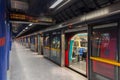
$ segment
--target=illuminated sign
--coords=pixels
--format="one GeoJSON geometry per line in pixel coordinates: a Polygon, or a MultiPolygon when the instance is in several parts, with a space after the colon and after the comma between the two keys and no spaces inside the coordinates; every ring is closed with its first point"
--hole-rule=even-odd
{"type": "Polygon", "coordinates": [[[25,20],[26,20],[26,16],[22,14],[10,14],[10,18],[12,19],[25,20]]]}
{"type": "Polygon", "coordinates": [[[53,22],[53,19],[48,17],[40,17],[38,20],[42,22],[53,22]]]}
{"type": "Polygon", "coordinates": [[[10,15],[10,19],[13,20],[19,20],[31,22],[35,23],[42,22],[47,22],[52,23],[53,22],[52,18],[48,18],[44,17],[38,19],[38,18],[30,16],[23,14],[11,13],[10,15]]]}

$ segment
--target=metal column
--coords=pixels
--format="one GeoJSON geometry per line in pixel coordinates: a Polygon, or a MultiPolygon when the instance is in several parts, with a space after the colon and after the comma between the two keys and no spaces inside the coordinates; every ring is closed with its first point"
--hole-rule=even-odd
{"type": "Polygon", "coordinates": [[[61,65],[62,67],[65,66],[65,37],[64,30],[62,30],[61,33],[61,65]]]}
{"type": "Polygon", "coordinates": [[[7,76],[7,60],[6,47],[6,22],[5,24],[6,18],[6,11],[5,7],[6,9],[5,4],[5,0],[0,0],[0,80],[6,80],[7,76]]]}
{"type": "MultiPolygon", "coordinates": [[[[120,19],[118,22],[118,62],[120,62],[120,19]]],[[[119,77],[120,73],[120,67],[118,67],[118,73],[117,77],[118,75],[118,80],[120,80],[120,75],[119,77]]]]}
{"type": "Polygon", "coordinates": [[[92,73],[91,75],[91,71],[92,72],[91,68],[92,70],[91,65],[92,67],[90,57],[92,53],[91,54],[92,50],[91,52],[92,48],[91,45],[92,45],[91,41],[92,31],[92,27],[90,26],[88,26],[88,80],[91,80],[92,73]]]}

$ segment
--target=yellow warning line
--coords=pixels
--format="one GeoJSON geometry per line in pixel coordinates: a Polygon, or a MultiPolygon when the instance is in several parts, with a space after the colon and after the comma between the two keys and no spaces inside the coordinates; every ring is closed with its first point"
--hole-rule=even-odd
{"type": "Polygon", "coordinates": [[[46,49],[50,49],[50,47],[45,47],[46,49]]]}
{"type": "Polygon", "coordinates": [[[61,50],[59,49],[51,48],[51,50],[54,50],[59,52],[61,50]]]}
{"type": "Polygon", "coordinates": [[[91,60],[97,61],[109,64],[113,65],[118,66],[120,67],[120,63],[114,60],[104,59],[105,58],[94,57],[90,57],[91,60]]]}
{"type": "MultiPolygon", "coordinates": [[[[60,49],[51,48],[51,50],[60,51],[60,49]]],[[[50,49],[50,47],[45,47],[46,49],[50,49]]]]}

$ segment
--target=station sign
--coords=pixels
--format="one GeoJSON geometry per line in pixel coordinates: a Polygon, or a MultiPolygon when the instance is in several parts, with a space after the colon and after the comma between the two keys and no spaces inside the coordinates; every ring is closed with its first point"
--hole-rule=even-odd
{"type": "Polygon", "coordinates": [[[26,15],[20,14],[16,14],[12,13],[14,14],[10,14],[10,19],[21,20],[27,20],[26,17],[26,15]]]}
{"type": "Polygon", "coordinates": [[[42,17],[40,18],[29,16],[25,14],[11,13],[10,16],[11,21],[12,20],[25,21],[36,23],[42,22],[53,23],[53,19],[52,18],[42,17]]]}

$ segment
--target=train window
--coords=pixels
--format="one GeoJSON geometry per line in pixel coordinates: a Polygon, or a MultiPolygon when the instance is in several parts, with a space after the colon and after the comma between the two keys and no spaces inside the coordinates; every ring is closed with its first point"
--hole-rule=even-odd
{"type": "Polygon", "coordinates": [[[75,41],[74,44],[74,46],[79,46],[79,41],[75,41]]]}
{"type": "Polygon", "coordinates": [[[51,52],[50,59],[59,64],[61,63],[61,55],[59,54],[61,54],[60,50],[60,46],[61,42],[60,43],[61,37],[60,35],[53,34],[55,35],[52,35],[51,42],[51,52]]]}
{"type": "Polygon", "coordinates": [[[45,37],[45,44],[44,45],[49,47],[50,43],[50,41],[49,36],[47,37],[45,37]]]}
{"type": "Polygon", "coordinates": [[[104,29],[93,30],[95,31],[92,33],[92,47],[93,45],[92,49],[92,53],[93,51],[92,56],[97,56],[95,57],[100,56],[102,56],[100,57],[111,59],[115,59],[115,55],[117,51],[116,52],[117,48],[117,42],[116,44],[117,40],[117,36],[116,29],[114,28],[106,28],[104,29]]]}
{"type": "Polygon", "coordinates": [[[34,44],[35,44],[35,41],[34,36],[31,36],[30,40],[31,38],[31,43],[34,44]]]}
{"type": "Polygon", "coordinates": [[[87,47],[88,43],[86,42],[81,41],[80,44],[81,42],[81,47],[87,47]]]}
{"type": "Polygon", "coordinates": [[[59,49],[60,47],[60,38],[58,37],[54,37],[52,40],[52,46],[51,44],[52,48],[54,48],[59,49]]]}

